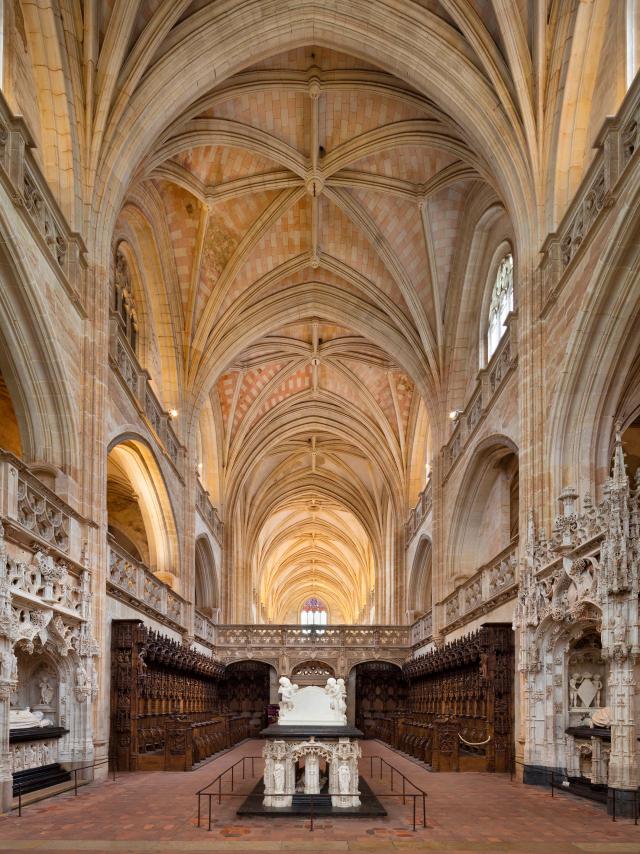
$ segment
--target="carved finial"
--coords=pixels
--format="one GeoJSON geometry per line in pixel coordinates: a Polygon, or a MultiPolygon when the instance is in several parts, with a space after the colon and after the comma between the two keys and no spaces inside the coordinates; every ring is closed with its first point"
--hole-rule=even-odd
{"type": "Polygon", "coordinates": [[[528,512],[527,525],[527,539],[529,543],[534,543],[536,536],[535,521],[534,512],[531,507],[528,512]]]}
{"type": "Polygon", "coordinates": [[[613,458],[612,477],[613,484],[625,487],[628,483],[628,479],[626,473],[626,466],[624,452],[622,444],[621,431],[621,426],[620,422],[616,422],[615,427],[615,442],[613,458]]]}

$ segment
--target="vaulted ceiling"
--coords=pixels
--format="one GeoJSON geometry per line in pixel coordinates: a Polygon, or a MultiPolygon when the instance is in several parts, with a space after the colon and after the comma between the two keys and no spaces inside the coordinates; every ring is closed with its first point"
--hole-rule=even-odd
{"type": "Polygon", "coordinates": [[[199,98],[163,135],[145,162],[123,210],[124,220],[143,210],[165,242],[175,284],[172,302],[180,312],[185,369],[195,388],[206,387],[208,403],[199,429],[214,432],[227,522],[241,533],[249,577],[238,588],[236,607],[241,610],[249,582],[253,591],[252,616],[272,621],[292,619],[306,597],[317,594],[327,602],[333,620],[366,621],[389,609],[396,585],[388,579],[397,558],[385,545],[391,529],[397,531],[405,514],[412,467],[425,471],[429,425],[425,414],[438,398],[445,342],[445,308],[467,203],[484,184],[476,158],[453,125],[432,103],[395,78],[356,58],[315,45],[280,54],[245,70],[199,98]]]}

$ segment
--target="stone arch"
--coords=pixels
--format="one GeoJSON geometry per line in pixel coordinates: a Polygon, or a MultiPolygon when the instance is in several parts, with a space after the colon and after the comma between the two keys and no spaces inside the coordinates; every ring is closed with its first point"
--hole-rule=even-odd
{"type": "Polygon", "coordinates": [[[544,736],[545,731],[564,732],[570,724],[577,725],[581,723],[579,715],[571,714],[571,675],[569,671],[572,656],[581,639],[591,634],[600,636],[601,630],[602,612],[599,606],[589,600],[584,600],[571,622],[560,622],[551,614],[545,616],[533,634],[529,651],[531,661],[537,662],[536,666],[525,672],[525,682],[530,696],[538,695],[545,698],[542,702],[532,704],[531,711],[537,737],[534,742],[527,744],[528,762],[536,765],[545,753],[545,765],[558,768],[570,767],[571,759],[567,751],[566,739],[553,739],[551,743],[544,736]],[[552,757],[548,754],[549,748],[553,753],[552,757]]]}
{"type": "Polygon", "coordinates": [[[291,680],[302,685],[324,685],[329,677],[336,677],[336,672],[334,667],[328,663],[318,659],[310,659],[298,663],[292,668],[291,675],[291,680]]]}
{"type": "Polygon", "coordinates": [[[28,266],[18,239],[4,216],[0,215],[0,366],[19,428],[22,455],[25,462],[49,464],[74,477],[78,463],[78,427],[75,417],[76,410],[56,335],[49,320],[50,312],[42,301],[42,290],[27,272],[28,266]]]}
{"type": "Polygon", "coordinates": [[[607,116],[615,114],[626,91],[625,66],[623,45],[616,51],[607,50],[607,32],[623,30],[622,22],[616,22],[616,16],[624,14],[624,3],[610,0],[595,0],[588,4],[564,4],[560,19],[556,24],[556,41],[554,45],[557,66],[549,76],[552,86],[548,113],[551,118],[548,131],[547,188],[550,201],[547,224],[547,231],[554,231],[585,174],[597,136],[607,116]]]}
{"type": "Polygon", "coordinates": [[[127,549],[126,537],[140,553],[133,558],[148,557],[148,566],[159,578],[175,588],[179,586],[179,545],[174,512],[161,470],[150,447],[142,438],[125,435],[112,440],[108,450],[107,505],[109,510],[111,497],[110,525],[115,538],[121,540],[120,545],[127,549]],[[141,554],[139,546],[146,542],[146,554],[141,554]],[[144,530],[139,530],[141,521],[144,530]]]}
{"type": "Polygon", "coordinates": [[[590,278],[590,288],[581,306],[580,316],[585,321],[575,325],[567,345],[554,397],[550,408],[548,445],[544,454],[551,463],[547,482],[548,496],[554,499],[567,484],[576,485],[581,493],[594,493],[608,475],[610,469],[612,440],[616,419],[627,425],[635,410],[635,399],[632,390],[638,377],[637,363],[639,352],[635,331],[640,321],[640,246],[638,242],[640,215],[640,191],[636,194],[618,223],[590,278]]]}
{"type": "Polygon", "coordinates": [[[432,540],[424,534],[418,544],[410,573],[407,597],[407,608],[411,622],[423,615],[431,609],[432,603],[432,540]]]}
{"type": "Polygon", "coordinates": [[[347,684],[349,705],[353,702],[353,712],[356,724],[366,734],[370,727],[366,720],[389,716],[402,709],[406,693],[406,683],[401,665],[397,662],[380,659],[362,661],[354,664],[349,671],[347,684]]]}
{"type": "Polygon", "coordinates": [[[513,491],[518,479],[518,448],[512,440],[502,435],[491,435],[478,444],[461,481],[449,531],[447,557],[448,579],[457,583],[469,577],[477,569],[507,547],[513,538],[518,516],[517,495],[515,508],[513,491]],[[480,542],[484,550],[477,549],[480,542]]]}
{"type": "Polygon", "coordinates": [[[41,137],[38,152],[45,176],[72,228],[78,228],[83,220],[83,202],[81,186],[80,149],[79,129],[82,125],[76,113],[67,53],[64,49],[66,42],[61,15],[56,4],[24,3],[17,4],[22,8],[27,39],[31,54],[41,128],[41,137]]]}
{"type": "Polygon", "coordinates": [[[194,604],[197,610],[209,617],[213,616],[220,608],[218,571],[212,549],[207,535],[197,537],[195,544],[195,584],[194,591],[195,599],[194,604]]]}

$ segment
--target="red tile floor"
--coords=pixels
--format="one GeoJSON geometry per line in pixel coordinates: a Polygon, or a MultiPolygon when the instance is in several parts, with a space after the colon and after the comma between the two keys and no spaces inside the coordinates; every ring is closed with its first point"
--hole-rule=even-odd
{"type": "MultiPolygon", "coordinates": [[[[220,808],[215,803],[213,831],[196,828],[196,791],[243,755],[259,755],[263,743],[249,740],[193,773],[139,773],[119,776],[115,783],[110,780],[82,787],[76,798],[70,792],[25,808],[21,819],[15,813],[0,818],[0,852],[155,852],[234,852],[240,854],[287,851],[306,852],[379,852],[412,851],[457,854],[477,852],[546,852],[554,854],[640,854],[640,828],[627,819],[612,823],[601,807],[562,794],[552,800],[549,791],[512,782],[504,775],[478,774],[431,774],[419,765],[375,741],[363,742],[363,754],[380,754],[428,792],[427,829],[411,830],[412,807],[396,799],[381,799],[390,814],[384,819],[324,819],[316,821],[314,832],[310,832],[308,820],[280,818],[238,819],[235,815],[239,800],[226,799],[220,808]]],[[[388,791],[388,781],[373,780],[372,788],[377,792],[388,791]]],[[[256,781],[247,779],[242,785],[247,792],[256,781]]],[[[367,761],[360,768],[368,773],[367,761]]]]}

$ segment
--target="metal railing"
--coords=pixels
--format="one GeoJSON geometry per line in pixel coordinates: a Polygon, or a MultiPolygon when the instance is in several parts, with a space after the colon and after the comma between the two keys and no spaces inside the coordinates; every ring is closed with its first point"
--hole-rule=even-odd
{"type": "Polygon", "coordinates": [[[370,772],[370,776],[373,780],[374,772],[374,760],[377,760],[379,764],[379,779],[383,780],[385,767],[389,772],[389,781],[391,791],[386,793],[376,793],[376,798],[401,797],[403,805],[406,804],[406,798],[413,798],[413,831],[415,832],[417,828],[416,821],[416,802],[419,798],[422,803],[422,824],[423,828],[427,828],[426,806],[426,800],[429,794],[406,777],[399,769],[392,765],[379,755],[362,756],[360,761],[369,761],[370,772]],[[398,793],[394,792],[394,774],[400,777],[402,791],[398,793]],[[407,791],[407,785],[417,791],[414,792],[407,791]]]}
{"type": "MultiPolygon", "coordinates": [[[[378,761],[379,779],[383,780],[388,770],[389,775],[390,791],[382,793],[359,793],[360,800],[371,799],[377,801],[381,798],[401,798],[404,806],[409,798],[412,802],[412,830],[416,832],[420,815],[417,804],[422,803],[421,820],[422,828],[427,828],[426,801],[428,794],[408,778],[397,768],[378,755],[361,757],[360,761],[369,762],[370,778],[374,778],[374,762],[378,761]],[[393,789],[398,783],[401,788],[400,792],[393,789]]],[[[245,781],[247,774],[246,762],[251,762],[251,777],[255,777],[255,759],[264,761],[262,756],[245,756],[223,771],[209,783],[196,792],[198,801],[197,826],[202,827],[203,816],[202,799],[207,798],[206,815],[207,830],[211,831],[213,819],[213,803],[216,799],[219,806],[224,798],[251,798],[252,794],[234,792],[235,785],[239,778],[236,768],[241,765],[241,779],[245,781]],[[231,785],[229,791],[222,790],[225,782],[231,785]]],[[[317,802],[323,802],[330,798],[330,794],[309,795],[306,802],[309,820],[309,830],[314,831],[314,822],[320,813],[317,802]]],[[[262,799],[262,793],[254,796],[262,799]]],[[[337,814],[331,813],[333,818],[337,814]]]]}
{"type": "Polygon", "coordinates": [[[246,797],[246,794],[234,793],[234,788],[237,776],[235,773],[236,766],[242,765],[242,780],[246,780],[246,762],[251,761],[251,776],[255,778],[255,760],[259,760],[264,761],[262,756],[244,756],[228,768],[221,772],[216,778],[196,792],[198,800],[198,815],[197,826],[201,828],[201,816],[202,812],[201,805],[203,796],[208,799],[208,805],[207,809],[208,817],[208,824],[207,828],[210,832],[212,821],[212,799],[218,798],[218,804],[221,804],[223,797],[246,797]],[[223,792],[224,778],[230,773],[229,782],[231,787],[229,792],[223,792]]]}
{"type": "MultiPolygon", "coordinates": [[[[555,793],[559,792],[602,803],[606,806],[608,801],[600,801],[596,797],[591,797],[577,790],[567,774],[551,769],[545,769],[537,767],[536,774],[544,774],[550,787],[551,797],[555,798],[555,793]]],[[[607,787],[606,797],[611,801],[611,821],[616,823],[618,810],[616,789],[607,787]]],[[[640,790],[635,789],[633,793],[633,813],[634,825],[638,826],[638,821],[640,817],[640,790]]],[[[527,768],[525,764],[514,759],[511,766],[510,781],[514,780],[516,767],[527,768]]]]}
{"type": "MultiPolygon", "coordinates": [[[[64,789],[46,794],[36,799],[39,802],[48,798],[74,790],[74,796],[78,796],[78,772],[96,768],[101,766],[110,764],[111,760],[108,758],[101,761],[71,769],[66,769],[68,773],[73,774],[73,781],[72,785],[64,789]]],[[[18,801],[17,809],[18,811],[18,818],[22,816],[23,803],[22,805],[23,792],[22,791],[23,787],[19,780],[15,785],[18,789],[17,797],[18,801]]],[[[111,773],[113,782],[116,782],[116,770],[113,766],[111,773]]],[[[36,794],[39,790],[35,789],[32,793],[36,794]]],[[[41,792],[47,792],[44,788],[41,792]]],[[[85,781],[88,783],[93,781],[85,781]]]]}

